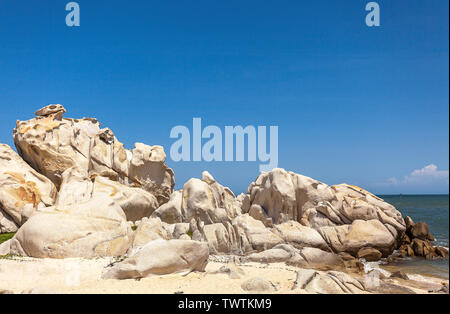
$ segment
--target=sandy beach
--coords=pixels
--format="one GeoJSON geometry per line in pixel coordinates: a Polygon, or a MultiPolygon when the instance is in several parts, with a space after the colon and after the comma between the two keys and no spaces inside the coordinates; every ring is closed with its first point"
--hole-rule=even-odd
{"type": "MultiPolygon", "coordinates": [[[[242,289],[242,284],[248,279],[256,277],[262,277],[272,282],[276,290],[263,293],[303,294],[308,292],[294,288],[298,268],[279,263],[270,264],[252,263],[236,264],[218,261],[221,259],[211,256],[205,272],[194,272],[187,274],[175,274],[160,276],[154,276],[138,280],[130,279],[126,280],[102,279],[102,275],[114,260],[113,258],[88,259],[40,259],[16,257],[0,260],[0,292],[9,293],[108,294],[172,294],[176,293],[193,294],[235,294],[250,293],[242,289]],[[221,268],[230,266],[238,270],[238,276],[232,276],[228,273],[221,272],[221,268]]],[[[426,276],[410,275],[411,280],[393,279],[387,279],[387,282],[410,289],[416,293],[425,294],[441,288],[443,283],[448,284],[448,280],[426,276]]],[[[354,277],[364,280],[364,274],[353,274],[354,277]]]]}

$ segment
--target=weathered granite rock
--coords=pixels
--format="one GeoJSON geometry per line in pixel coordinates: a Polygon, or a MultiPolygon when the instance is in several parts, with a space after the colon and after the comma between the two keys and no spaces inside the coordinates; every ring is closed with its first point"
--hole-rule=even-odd
{"type": "Polygon", "coordinates": [[[312,228],[304,226],[297,222],[293,221],[289,221],[284,223],[274,226],[274,231],[287,243],[300,248],[304,247],[308,247],[319,248],[326,251],[331,251],[328,245],[322,237],[319,232],[312,228]]]}
{"type": "Polygon", "coordinates": [[[158,206],[157,198],[152,194],[140,188],[131,187],[109,179],[104,177],[98,176],[89,177],[89,175],[85,170],[74,167],[65,170],[61,176],[62,181],[56,202],[56,207],[60,208],[64,206],[86,202],[98,195],[102,194],[106,195],[115,201],[123,210],[128,221],[136,222],[144,217],[149,217],[158,206]]]}
{"type": "Polygon", "coordinates": [[[262,222],[254,219],[247,214],[241,215],[233,219],[232,224],[237,236],[240,240],[241,246],[244,252],[258,251],[262,251],[267,250],[275,246],[284,242],[282,238],[264,226],[262,222]]]}
{"type": "Polygon", "coordinates": [[[164,239],[168,240],[172,238],[172,235],[166,226],[163,224],[159,218],[149,218],[151,219],[144,218],[139,225],[136,230],[134,234],[133,244],[133,248],[135,248],[143,246],[149,242],[159,239],[164,239]]]}
{"type": "Polygon", "coordinates": [[[383,223],[378,220],[370,220],[366,221],[362,220],[355,220],[352,224],[333,227],[323,227],[319,229],[319,232],[325,240],[332,248],[336,252],[347,252],[355,256],[356,256],[360,249],[369,246],[380,251],[385,256],[389,255],[394,249],[396,244],[395,239],[383,223]]]}
{"type": "Polygon", "coordinates": [[[19,228],[18,226],[10,215],[8,215],[0,206],[0,234],[5,233],[15,233],[18,229],[19,228]]]}
{"type": "Polygon", "coordinates": [[[423,222],[418,222],[411,227],[411,232],[412,238],[418,238],[422,240],[430,240],[430,236],[429,229],[427,224],[423,222]]]}
{"type": "Polygon", "coordinates": [[[255,277],[247,280],[241,285],[241,288],[246,291],[253,292],[273,292],[277,290],[275,285],[272,282],[265,278],[261,277],[255,277]]]}
{"type": "Polygon", "coordinates": [[[409,278],[407,274],[402,271],[397,271],[393,273],[392,273],[390,277],[391,278],[399,278],[405,280],[409,280],[409,278]]]}
{"type": "Polygon", "coordinates": [[[271,249],[256,253],[251,254],[243,258],[244,261],[264,263],[279,263],[283,262],[292,266],[319,269],[341,268],[345,268],[344,260],[338,255],[315,248],[310,248],[306,247],[301,249],[297,249],[289,245],[284,244],[280,244],[271,249]]]}
{"type": "Polygon", "coordinates": [[[12,240],[10,239],[0,244],[0,256],[4,256],[10,254],[11,246],[11,244],[12,240]]]}
{"type": "Polygon", "coordinates": [[[357,257],[361,259],[365,259],[368,262],[372,262],[380,260],[382,256],[382,253],[379,251],[373,248],[367,247],[368,248],[363,248],[358,251],[357,256],[357,257]]]}
{"type": "Polygon", "coordinates": [[[36,213],[18,230],[11,243],[11,250],[12,254],[41,258],[65,258],[80,257],[89,258],[109,256],[119,256],[125,254],[131,244],[132,238],[132,231],[126,220],[125,214],[119,205],[104,194],[100,194],[84,203],[59,207],[50,207],[36,213]]]}
{"type": "Polygon", "coordinates": [[[159,239],[147,243],[141,249],[136,251],[129,257],[123,261],[116,264],[108,271],[103,276],[104,279],[121,279],[142,278],[153,275],[162,275],[174,273],[188,273],[194,271],[204,271],[207,264],[209,253],[208,245],[203,242],[179,240],[165,240],[159,239]]]}
{"type": "MultiPolygon", "coordinates": [[[[380,247],[387,253],[391,252],[397,244],[398,240],[406,229],[404,220],[399,212],[391,205],[374,195],[360,188],[345,184],[330,186],[310,178],[280,169],[275,169],[270,172],[261,174],[249,187],[246,195],[242,202],[242,213],[249,213],[252,209],[252,214],[260,220],[271,219],[274,225],[281,224],[290,220],[296,221],[303,225],[320,231],[322,229],[326,231],[334,230],[338,233],[345,234],[355,221],[377,221],[384,226],[382,232],[380,224],[376,226],[378,237],[372,237],[367,233],[369,237],[365,239],[360,239],[359,244],[374,247],[380,247]],[[377,243],[370,243],[373,239],[377,243]],[[383,244],[379,241],[388,241],[383,244]],[[324,229],[325,228],[338,228],[336,229],[324,229]]],[[[338,251],[346,250],[348,248],[356,254],[361,247],[356,247],[356,241],[350,246],[336,242],[337,238],[332,239],[321,232],[321,234],[329,246],[338,251]]]]}
{"type": "Polygon", "coordinates": [[[51,181],[37,172],[21,159],[19,155],[12,150],[8,145],[0,144],[0,233],[11,232],[15,232],[17,228],[22,225],[22,212],[27,205],[32,211],[36,210],[41,203],[44,206],[50,206],[54,204],[57,191],[55,187],[51,181]]]}
{"type": "Polygon", "coordinates": [[[62,106],[51,105],[38,110],[36,118],[26,121],[18,121],[13,133],[15,144],[20,156],[36,170],[50,179],[59,188],[63,180],[62,175],[65,170],[75,167],[92,175],[103,176],[126,185],[140,187],[154,195],[160,205],[168,201],[174,185],[174,175],[172,170],[165,165],[166,156],[162,147],[136,143],[134,150],[126,150],[110,129],[100,129],[100,123],[95,119],[90,118],[76,119],[69,119],[61,117],[65,110],[62,106]]]}
{"type": "Polygon", "coordinates": [[[240,204],[230,189],[224,187],[215,181],[215,180],[206,170],[202,175],[202,180],[194,178],[185,183],[182,191],[177,191],[172,194],[169,201],[154,212],[153,217],[158,217],[163,221],[168,223],[189,222],[193,219],[201,219],[206,225],[210,224],[231,222],[232,219],[240,214],[240,204]]]}
{"type": "Polygon", "coordinates": [[[302,269],[297,272],[297,277],[292,290],[303,290],[307,293],[314,294],[361,294],[366,292],[366,289],[363,284],[348,274],[336,271],[323,272],[309,269],[302,269]]]}
{"type": "Polygon", "coordinates": [[[182,205],[182,200],[183,194],[182,190],[180,191],[174,191],[171,195],[169,201],[158,208],[152,213],[152,217],[159,218],[163,221],[170,224],[181,223],[183,222],[182,205]]]}
{"type": "Polygon", "coordinates": [[[140,188],[130,187],[115,181],[110,180],[104,177],[96,176],[93,187],[93,195],[100,193],[107,193],[112,199],[118,203],[123,210],[126,216],[128,221],[137,221],[145,217],[149,217],[158,206],[157,198],[152,194],[140,188]]]}

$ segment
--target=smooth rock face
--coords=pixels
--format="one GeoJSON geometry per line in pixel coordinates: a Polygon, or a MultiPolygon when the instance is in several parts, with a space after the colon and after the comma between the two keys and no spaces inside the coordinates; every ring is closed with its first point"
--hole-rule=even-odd
{"type": "Polygon", "coordinates": [[[204,271],[206,266],[209,254],[208,246],[205,242],[178,240],[165,240],[160,239],[149,242],[139,250],[122,262],[116,264],[107,272],[103,276],[104,279],[121,279],[142,278],[153,275],[162,275],[174,273],[188,273],[194,271],[204,271]]]}
{"type": "Polygon", "coordinates": [[[297,272],[297,277],[293,289],[299,289],[311,294],[363,294],[366,290],[363,284],[351,276],[344,273],[335,271],[323,272],[307,269],[302,269],[297,272]]]}
{"type": "Polygon", "coordinates": [[[25,207],[31,207],[31,211],[36,210],[41,203],[44,206],[50,206],[54,204],[57,192],[55,187],[50,180],[37,172],[21,159],[8,145],[0,144],[0,232],[15,232],[22,223],[22,212],[25,207]]]}
{"type": "Polygon", "coordinates": [[[0,256],[4,256],[10,254],[11,246],[11,244],[12,240],[10,239],[0,244],[0,256]]]}
{"type": "Polygon", "coordinates": [[[363,248],[359,250],[357,254],[357,257],[361,259],[364,259],[369,262],[372,262],[380,260],[382,256],[382,253],[379,251],[375,249],[371,248],[363,248]]]}
{"type": "Polygon", "coordinates": [[[340,268],[344,268],[345,266],[344,262],[340,256],[329,252],[326,252],[316,248],[308,248],[308,247],[297,249],[289,245],[284,244],[280,244],[271,249],[256,253],[251,254],[243,259],[247,261],[263,263],[278,263],[283,262],[298,267],[302,267],[319,269],[340,268]]]}
{"type": "Polygon", "coordinates": [[[261,277],[256,277],[249,279],[242,284],[241,286],[243,290],[251,292],[272,292],[276,291],[276,288],[274,284],[265,278],[261,277]]]}
{"type": "Polygon", "coordinates": [[[423,222],[419,222],[411,226],[411,234],[413,238],[418,238],[422,240],[427,240],[429,237],[429,229],[427,224],[423,222]]]}
{"type": "Polygon", "coordinates": [[[144,218],[139,225],[136,230],[134,234],[133,244],[133,248],[135,248],[143,246],[149,242],[154,240],[161,239],[166,239],[168,240],[172,238],[172,235],[166,226],[161,221],[159,218],[149,218],[151,219],[144,218]]]}
{"type": "Polygon", "coordinates": [[[21,227],[12,240],[10,251],[14,254],[40,258],[65,258],[80,257],[89,258],[109,256],[119,256],[125,254],[131,244],[132,238],[132,231],[125,218],[125,214],[119,205],[105,195],[99,195],[86,202],[57,208],[53,207],[47,208],[43,211],[38,211],[21,227]]]}
{"type": "Polygon", "coordinates": [[[299,223],[295,221],[290,221],[274,226],[274,229],[286,243],[288,243],[296,247],[308,247],[319,248],[323,250],[329,251],[330,249],[325,241],[322,237],[319,232],[312,228],[304,226],[299,223]]]}
{"type": "Polygon", "coordinates": [[[118,182],[107,179],[109,178],[100,177],[96,177],[93,186],[93,194],[102,193],[108,194],[113,200],[117,202],[124,212],[128,221],[135,222],[145,217],[149,217],[158,207],[158,201],[154,195],[140,188],[129,187],[118,182]]]}
{"type": "Polygon", "coordinates": [[[319,229],[319,232],[325,240],[332,248],[336,252],[348,252],[355,256],[360,249],[369,246],[380,251],[385,255],[391,254],[395,247],[395,239],[386,227],[379,220],[371,220],[367,221],[361,220],[356,220],[350,225],[345,225],[334,227],[323,227],[319,229]]]}
{"type": "MultiPolygon", "coordinates": [[[[320,232],[327,245],[338,251],[350,249],[355,255],[362,244],[387,250],[393,250],[395,240],[406,230],[405,223],[400,213],[391,205],[372,194],[360,188],[345,184],[330,186],[310,178],[280,169],[275,169],[270,172],[261,174],[249,187],[246,195],[242,203],[242,213],[250,213],[259,220],[264,221],[270,218],[274,225],[279,225],[291,220],[298,222],[302,225],[315,229],[320,232]],[[368,226],[377,230],[377,236],[371,236],[367,234],[367,238],[360,239],[359,243],[353,241],[351,245],[347,243],[339,244],[338,238],[327,235],[334,230],[336,234],[347,234],[347,230],[357,230],[353,224],[357,221],[375,221],[379,222],[384,228],[371,222],[368,226]]],[[[362,223],[357,222],[356,228],[362,223]]]]}
{"type": "Polygon", "coordinates": [[[284,242],[282,238],[264,226],[262,222],[254,219],[247,214],[236,217],[232,222],[233,227],[236,231],[237,236],[241,238],[240,242],[245,252],[249,252],[253,250],[260,251],[267,250],[275,246],[284,242]]]}
{"type": "Polygon", "coordinates": [[[13,233],[17,231],[18,230],[18,226],[14,221],[11,216],[9,216],[0,206],[0,234],[3,233],[13,233]]]}
{"type": "Polygon", "coordinates": [[[209,224],[230,222],[241,213],[240,204],[230,189],[224,187],[215,181],[215,180],[206,170],[202,175],[202,180],[194,178],[185,183],[182,191],[175,191],[170,197],[169,202],[160,207],[154,212],[153,217],[159,217],[163,222],[170,223],[189,222],[193,219],[199,219],[207,225],[209,224]]]}
{"type": "Polygon", "coordinates": [[[38,111],[36,118],[26,121],[18,121],[13,133],[15,144],[20,156],[40,173],[46,176],[59,188],[63,180],[62,173],[69,168],[75,167],[92,175],[103,176],[126,185],[140,187],[154,195],[160,205],[168,201],[174,185],[174,175],[172,170],[166,166],[165,161],[166,157],[161,146],[150,146],[138,143],[133,150],[126,150],[110,129],[100,129],[100,123],[95,119],[88,118],[78,119],[67,119],[61,117],[65,110],[62,106],[58,107],[51,105],[38,111]]]}
{"type": "Polygon", "coordinates": [[[170,224],[181,223],[183,222],[183,216],[181,206],[182,208],[182,203],[183,191],[174,191],[171,195],[169,201],[158,208],[153,212],[152,217],[159,218],[163,221],[170,224]]]}

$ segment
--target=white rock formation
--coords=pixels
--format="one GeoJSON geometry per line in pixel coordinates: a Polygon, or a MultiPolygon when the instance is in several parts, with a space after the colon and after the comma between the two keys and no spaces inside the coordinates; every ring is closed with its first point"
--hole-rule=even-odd
{"type": "Polygon", "coordinates": [[[168,223],[189,222],[193,219],[201,219],[206,225],[216,223],[222,223],[229,222],[240,214],[240,204],[230,189],[224,187],[215,181],[215,180],[207,171],[203,172],[201,180],[195,178],[191,179],[184,185],[183,190],[174,192],[171,196],[169,202],[159,208],[154,212],[153,216],[158,217],[168,223]]]}
{"type": "Polygon", "coordinates": [[[61,105],[50,105],[36,112],[37,117],[27,121],[18,121],[13,133],[15,144],[20,155],[27,162],[36,170],[50,179],[59,188],[63,180],[62,173],[69,168],[75,167],[92,175],[104,176],[129,186],[140,187],[151,193],[157,198],[159,205],[167,202],[173,190],[174,182],[174,175],[172,170],[165,165],[166,156],[161,146],[149,146],[137,142],[133,150],[126,150],[110,129],[100,129],[100,123],[95,119],[90,118],[76,119],[68,119],[61,117],[65,110],[61,105]]]}
{"type": "Polygon", "coordinates": [[[125,254],[132,242],[132,231],[126,220],[126,216],[120,206],[110,198],[103,194],[100,194],[86,202],[58,207],[50,207],[36,213],[18,230],[11,243],[11,254],[41,258],[65,258],[80,257],[89,258],[111,256],[119,256],[125,254]]]}
{"type": "Polygon", "coordinates": [[[47,178],[37,172],[21,159],[19,155],[12,150],[8,145],[0,144],[0,233],[11,232],[15,232],[18,227],[22,225],[22,213],[26,207],[32,211],[36,210],[40,204],[43,206],[50,206],[54,204],[57,191],[52,182],[47,178]]]}
{"type": "Polygon", "coordinates": [[[148,243],[135,252],[129,257],[123,261],[116,264],[102,276],[105,279],[121,279],[142,278],[153,275],[162,275],[174,273],[188,273],[194,271],[204,271],[207,264],[209,253],[208,245],[202,242],[187,240],[166,240],[158,239],[148,243]]]}
{"type": "MultiPolygon", "coordinates": [[[[391,205],[374,195],[360,188],[345,184],[330,186],[310,178],[280,169],[275,169],[270,172],[261,174],[249,187],[247,193],[242,202],[242,211],[251,215],[264,222],[270,221],[278,231],[284,227],[276,226],[291,220],[298,222],[302,225],[317,230],[330,248],[337,252],[346,251],[356,255],[357,249],[366,246],[376,248],[388,254],[395,248],[396,242],[405,230],[405,223],[400,213],[391,205]],[[363,232],[362,225],[366,226],[375,233],[363,232]],[[352,236],[357,233],[360,237],[357,242],[352,236]]],[[[300,243],[307,245],[317,246],[319,240],[316,233],[305,234],[306,239],[301,239],[297,232],[293,232],[289,237],[284,236],[285,240],[297,238],[300,243]]],[[[323,242],[318,246],[323,248],[323,242]]]]}

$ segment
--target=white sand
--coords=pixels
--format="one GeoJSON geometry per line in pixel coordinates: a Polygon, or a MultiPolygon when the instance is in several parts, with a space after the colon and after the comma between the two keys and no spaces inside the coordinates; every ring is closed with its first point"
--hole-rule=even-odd
{"type": "MultiPolygon", "coordinates": [[[[101,293],[125,294],[132,293],[138,294],[167,293],[171,294],[178,292],[198,294],[218,294],[222,293],[231,294],[247,293],[241,287],[242,283],[250,278],[260,276],[264,277],[276,285],[278,293],[302,293],[297,290],[291,290],[296,278],[296,268],[282,264],[272,264],[268,265],[255,263],[250,263],[238,266],[246,273],[238,279],[231,279],[228,274],[218,273],[213,273],[226,264],[218,262],[210,262],[204,273],[197,272],[188,274],[184,276],[179,274],[152,277],[139,280],[105,280],[100,277],[105,271],[105,267],[112,262],[113,258],[107,258],[91,260],[75,259],[56,260],[50,259],[15,258],[0,260],[0,291],[5,290],[18,293],[35,289],[41,292],[68,293],[101,293]]],[[[427,283],[407,285],[418,293],[426,293],[431,288],[439,287],[444,280],[426,277],[427,283]]],[[[406,285],[404,281],[392,281],[406,285]]]]}

